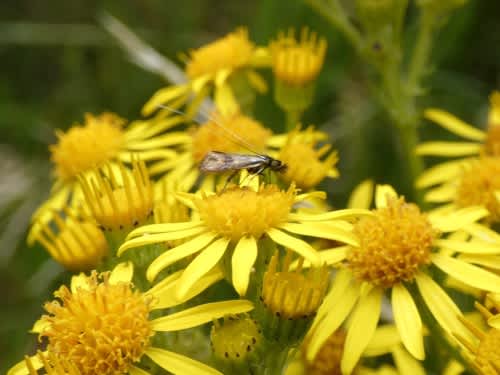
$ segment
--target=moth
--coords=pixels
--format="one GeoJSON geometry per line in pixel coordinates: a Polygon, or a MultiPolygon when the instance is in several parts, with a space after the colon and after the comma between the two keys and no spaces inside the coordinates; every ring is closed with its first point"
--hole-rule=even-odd
{"type": "MultiPolygon", "coordinates": [[[[200,171],[206,173],[215,173],[232,172],[228,180],[230,180],[240,171],[246,169],[250,175],[256,175],[261,174],[267,169],[277,172],[285,173],[287,166],[284,162],[253,150],[251,145],[238,135],[226,127],[212,116],[207,116],[234,142],[239,145],[248,150],[252,154],[229,153],[218,151],[209,151],[202,160],[199,165],[200,171]]],[[[160,107],[171,111],[178,114],[184,115],[184,113],[175,109],[160,104],[160,107]]]]}

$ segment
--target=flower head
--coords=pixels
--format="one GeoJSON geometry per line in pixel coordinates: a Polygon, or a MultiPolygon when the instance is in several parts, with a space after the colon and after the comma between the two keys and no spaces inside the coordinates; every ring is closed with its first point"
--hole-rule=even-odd
{"type": "Polygon", "coordinates": [[[128,170],[123,164],[107,164],[102,168],[93,170],[86,175],[80,177],[80,182],[86,202],[92,216],[105,231],[126,231],[145,223],[152,214],[154,201],[153,186],[144,162],[135,160],[132,164],[132,170],[128,170]]]}
{"type": "Polygon", "coordinates": [[[457,316],[461,315],[460,311],[448,295],[429,275],[428,270],[431,264],[452,277],[482,290],[500,289],[500,277],[453,255],[463,253],[499,254],[500,244],[497,237],[489,235],[488,229],[476,223],[487,214],[486,210],[475,207],[458,210],[449,215],[434,214],[429,216],[421,212],[417,206],[406,202],[390,186],[378,186],[376,193],[376,208],[371,216],[364,217],[354,224],[352,230],[358,240],[358,245],[343,247],[345,267],[337,274],[331,290],[320,309],[314,324],[308,356],[311,360],[325,341],[350,315],[344,355],[341,366],[343,374],[351,372],[375,330],[380,314],[382,295],[389,290],[395,323],[405,347],[416,359],[424,359],[423,334],[421,319],[414,300],[406,285],[415,282],[419,292],[427,306],[445,332],[465,332],[457,316]],[[480,234],[481,239],[475,238],[468,242],[457,239],[443,239],[444,233],[453,233],[459,230],[467,232],[474,236],[480,234]],[[440,248],[448,249],[446,253],[439,252],[440,248]]]}
{"type": "Polygon", "coordinates": [[[53,211],[49,221],[42,224],[39,230],[34,237],[34,240],[41,243],[55,260],[71,271],[82,271],[91,269],[97,267],[105,256],[108,254],[108,244],[101,230],[93,222],[86,219],[82,219],[66,208],[63,215],[53,211]]]}
{"type": "MultiPolygon", "coordinates": [[[[98,274],[95,270],[89,276],[81,275],[73,277],[70,288],[63,286],[54,293],[56,300],[45,304],[46,315],[36,322],[32,331],[39,334],[39,339],[46,338],[48,343],[46,350],[42,354],[54,365],[53,357],[76,368],[77,373],[87,374],[146,373],[136,365],[145,355],[167,371],[174,373],[220,374],[218,371],[199,362],[167,350],[156,348],[152,345],[152,337],[159,331],[167,332],[180,330],[200,325],[228,314],[237,314],[246,312],[252,309],[252,305],[247,301],[228,301],[205,304],[155,319],[150,319],[150,312],[161,307],[172,292],[168,286],[163,285],[143,293],[135,289],[131,283],[133,272],[132,263],[121,263],[112,272],[98,274]]],[[[9,374],[26,373],[29,367],[28,361],[22,361],[11,369],[9,374]]],[[[32,357],[31,365],[38,368],[46,365],[37,359],[39,355],[32,357]]]]}
{"type": "Polygon", "coordinates": [[[329,177],[333,178],[338,177],[339,173],[335,166],[338,160],[337,151],[331,152],[331,145],[327,144],[317,150],[315,147],[318,138],[311,135],[315,131],[311,127],[301,133],[298,128],[288,134],[288,138],[285,144],[279,152],[278,159],[287,165],[287,169],[283,175],[284,180],[288,182],[295,182],[298,187],[305,190],[312,188],[319,184],[325,177],[329,177]],[[326,157],[322,160],[325,155],[326,157]]]}
{"type": "Polygon", "coordinates": [[[72,207],[77,207],[83,202],[84,198],[81,187],[78,181],[78,176],[86,175],[95,168],[102,167],[105,163],[120,161],[130,163],[133,155],[144,161],[162,159],[170,159],[177,155],[175,151],[168,148],[171,144],[182,140],[182,135],[174,133],[163,136],[163,132],[182,122],[181,118],[177,116],[153,120],[148,122],[136,121],[125,127],[125,121],[112,113],[104,113],[96,116],[87,114],[83,125],[76,124],[66,132],[57,131],[58,143],[50,147],[55,168],[56,179],[49,199],[37,209],[32,218],[34,224],[28,237],[28,242],[32,242],[41,225],[49,219],[51,210],[59,210],[68,204],[72,207]]]}
{"type": "MultiPolygon", "coordinates": [[[[231,277],[234,286],[241,295],[245,294],[248,287],[250,273],[259,253],[260,241],[266,237],[276,244],[287,248],[317,265],[320,261],[318,253],[306,242],[292,234],[337,239],[343,242],[348,242],[353,239],[338,227],[336,231],[330,231],[321,225],[315,225],[303,220],[302,214],[292,212],[293,203],[308,197],[298,195],[293,185],[287,190],[281,190],[273,185],[261,185],[256,191],[246,187],[233,187],[218,194],[182,195],[184,200],[194,209],[197,219],[185,223],[158,224],[141,227],[130,233],[128,239],[119,250],[119,255],[130,248],[177,239],[190,239],[181,245],[166,251],[152,262],[147,272],[148,279],[153,280],[160,271],[179,260],[200,252],[184,271],[178,292],[180,296],[188,292],[193,283],[213,267],[227,254],[228,259],[224,264],[230,265],[231,277]]],[[[330,212],[331,217],[353,216],[357,211],[330,212]]]]}
{"type": "Polygon", "coordinates": [[[191,94],[195,97],[193,101],[194,105],[187,111],[191,113],[214,87],[215,93],[215,102],[218,109],[224,114],[234,113],[239,107],[232,88],[231,81],[236,78],[241,78],[249,88],[262,92],[268,88],[263,78],[253,68],[267,64],[268,57],[266,49],[258,48],[248,39],[248,31],[244,28],[239,28],[226,36],[188,53],[185,73],[189,79],[188,83],[164,88],[155,93],[142,109],[145,116],[157,110],[160,105],[171,105],[177,108],[187,102],[191,94]]]}
{"type": "Polygon", "coordinates": [[[441,203],[452,202],[463,208],[466,204],[482,205],[492,210],[490,220],[495,221],[498,215],[493,191],[497,189],[495,179],[497,166],[495,161],[500,157],[500,92],[493,92],[490,97],[490,108],[487,121],[487,128],[486,132],[467,124],[451,114],[439,109],[429,109],[424,112],[425,117],[457,135],[472,142],[426,142],[417,147],[416,152],[420,155],[426,155],[444,157],[460,157],[457,159],[437,164],[423,173],[417,180],[417,188],[432,188],[425,194],[425,199],[431,202],[441,203]],[[479,156],[481,161],[476,161],[479,156]]]}

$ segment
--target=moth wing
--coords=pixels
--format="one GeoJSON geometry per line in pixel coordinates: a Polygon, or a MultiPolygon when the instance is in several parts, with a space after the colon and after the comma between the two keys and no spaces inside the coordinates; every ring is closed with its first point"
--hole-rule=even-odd
{"type": "Polygon", "coordinates": [[[202,172],[222,172],[232,170],[237,170],[258,167],[267,161],[262,156],[258,155],[235,154],[212,151],[210,150],[201,162],[199,167],[202,172]]]}

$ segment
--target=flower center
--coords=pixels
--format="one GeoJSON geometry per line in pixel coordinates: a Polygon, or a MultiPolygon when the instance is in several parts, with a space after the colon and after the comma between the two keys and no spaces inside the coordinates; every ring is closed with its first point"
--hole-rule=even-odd
{"type": "Polygon", "coordinates": [[[347,257],[348,265],[358,279],[370,282],[376,285],[388,288],[400,282],[413,280],[414,276],[421,266],[429,264],[432,246],[438,233],[431,225],[426,217],[415,204],[406,203],[402,197],[389,199],[386,207],[377,209],[374,216],[361,218],[354,226],[354,232],[360,240],[360,247],[351,247],[347,257]]]}
{"type": "Polygon", "coordinates": [[[500,353],[498,349],[500,346],[500,330],[492,328],[485,332],[481,339],[476,351],[476,355],[474,365],[480,370],[479,373],[485,375],[494,375],[498,374],[498,369],[500,369],[500,353]]]}
{"type": "Polygon", "coordinates": [[[461,207],[465,207],[475,205],[481,205],[488,209],[490,215],[487,219],[492,222],[500,222],[500,204],[496,197],[496,192],[500,191],[500,158],[490,157],[484,157],[473,163],[469,168],[467,168],[463,173],[457,189],[456,200],[456,204],[461,207]]]}
{"type": "Polygon", "coordinates": [[[64,356],[69,362],[74,364],[82,374],[111,374],[126,373],[133,362],[139,361],[153,333],[148,320],[150,301],[137,291],[133,291],[130,284],[124,282],[113,284],[109,283],[109,273],[99,275],[94,271],[77,290],[71,292],[65,285],[53,294],[60,300],[46,303],[44,307],[49,315],[44,315],[42,319],[47,325],[39,336],[48,338],[48,344],[47,351],[64,356]]]}
{"type": "Polygon", "coordinates": [[[228,189],[221,194],[208,196],[204,195],[200,198],[196,198],[194,202],[199,212],[201,218],[212,231],[232,240],[237,241],[245,236],[250,235],[258,239],[268,230],[286,222],[289,213],[294,202],[294,198],[296,193],[293,185],[286,191],[282,191],[275,185],[261,186],[258,192],[245,188],[236,187],[228,189]]]}
{"type": "Polygon", "coordinates": [[[61,132],[56,132],[58,143],[50,146],[51,155],[51,159],[56,165],[55,172],[58,177],[64,179],[70,179],[83,172],[89,169],[102,164],[116,157],[124,142],[124,134],[122,130],[124,120],[113,114],[108,113],[104,113],[98,116],[94,116],[86,113],[84,126],[74,126],[65,133],[61,132]]]}
{"type": "Polygon", "coordinates": [[[215,357],[220,359],[235,360],[240,360],[244,361],[246,356],[255,351],[256,347],[262,340],[262,332],[256,321],[247,317],[240,318],[238,317],[228,317],[220,321],[216,321],[212,327],[210,336],[213,350],[215,357]]]}
{"type": "Polygon", "coordinates": [[[338,159],[336,152],[332,153],[323,161],[319,158],[329,150],[329,147],[323,148],[316,151],[311,143],[293,143],[284,146],[278,158],[288,166],[283,176],[287,182],[294,181],[300,189],[307,190],[317,185],[328,175],[330,171],[335,172],[335,170],[331,171],[338,159]]]}
{"type": "Polygon", "coordinates": [[[217,118],[208,122],[197,128],[193,134],[193,144],[192,149],[193,157],[196,162],[200,162],[209,151],[232,152],[242,152],[247,153],[251,152],[235,138],[233,134],[242,139],[252,147],[252,151],[261,152],[265,149],[266,141],[271,135],[271,131],[265,128],[258,122],[246,116],[239,114],[222,118],[217,118]]]}
{"type": "Polygon", "coordinates": [[[331,335],[330,335],[316,355],[312,362],[307,361],[306,357],[307,349],[307,338],[301,352],[303,355],[303,360],[306,364],[307,374],[320,375],[341,375],[341,370],[340,365],[343,354],[346,335],[345,331],[341,330],[337,330],[331,335]]]}
{"type": "Polygon", "coordinates": [[[291,252],[288,252],[282,267],[282,271],[278,271],[278,257],[276,254],[272,257],[267,271],[264,276],[261,299],[265,307],[275,315],[284,319],[300,319],[314,315],[322,301],[328,286],[328,271],[324,268],[310,268],[307,273],[302,273],[301,267],[293,271],[289,270],[291,252]]]}
{"type": "Polygon", "coordinates": [[[206,74],[214,74],[223,69],[231,70],[243,67],[248,64],[253,54],[255,46],[248,38],[248,32],[245,28],[240,28],[226,36],[189,53],[189,61],[186,66],[186,74],[191,80],[206,74]]]}

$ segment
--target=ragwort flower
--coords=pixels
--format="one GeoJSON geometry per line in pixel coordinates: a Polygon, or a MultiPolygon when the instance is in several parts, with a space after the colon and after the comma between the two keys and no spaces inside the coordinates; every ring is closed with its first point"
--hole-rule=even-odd
{"type": "Polygon", "coordinates": [[[416,150],[417,154],[433,156],[459,158],[453,160],[440,163],[424,172],[417,180],[417,188],[433,188],[424,196],[427,201],[440,203],[445,202],[451,202],[461,207],[471,204],[481,204],[491,210],[494,222],[500,213],[498,208],[492,206],[497,205],[495,193],[500,186],[495,179],[498,167],[495,162],[500,156],[500,92],[493,92],[490,97],[490,108],[487,120],[487,130],[483,131],[466,123],[449,113],[439,109],[429,109],[425,111],[424,116],[453,133],[472,142],[427,142],[418,146],[416,150]],[[481,161],[476,161],[477,157],[481,157],[481,161]],[[487,186],[486,192],[482,191],[487,186]]]}
{"type": "Polygon", "coordinates": [[[269,60],[267,50],[263,48],[256,47],[248,38],[248,31],[244,28],[240,28],[235,31],[211,43],[189,52],[185,72],[189,81],[184,84],[166,87],[156,92],[143,108],[143,114],[148,115],[157,110],[159,106],[164,105],[177,108],[188,102],[193,95],[194,97],[187,112],[192,113],[199,103],[208,96],[213,88],[216,107],[224,114],[232,113],[239,108],[231,83],[232,79],[241,78],[250,87],[261,92],[266,90],[267,86],[263,78],[253,68],[267,65],[269,60]]]}
{"type": "Polygon", "coordinates": [[[482,208],[473,207],[457,211],[450,215],[424,215],[415,204],[406,203],[390,186],[378,186],[376,193],[376,208],[371,216],[362,217],[353,227],[352,231],[360,245],[338,247],[336,251],[344,253],[345,267],[338,272],[331,289],[319,311],[312,329],[311,342],[308,351],[308,358],[312,359],[330,335],[350,316],[344,354],[341,366],[344,375],[351,372],[374,333],[380,316],[381,301],[384,293],[390,292],[395,323],[405,347],[416,359],[424,359],[423,332],[422,323],[414,298],[408,289],[409,283],[415,283],[423,300],[441,327],[448,333],[455,332],[463,333],[464,329],[458,318],[461,312],[444,290],[433,280],[428,271],[431,264],[452,277],[464,283],[486,291],[500,290],[500,277],[471,264],[452,254],[500,254],[500,243],[497,238],[488,235],[488,229],[476,223],[488,213],[482,208]],[[452,233],[458,230],[481,234],[481,238],[468,241],[441,238],[443,233],[452,233]],[[450,255],[439,252],[439,248],[447,249],[450,255]]]}
{"type": "Polygon", "coordinates": [[[176,152],[169,147],[188,135],[177,132],[171,132],[165,135],[163,132],[182,122],[182,118],[178,115],[146,122],[138,120],[125,127],[125,120],[112,113],[103,113],[99,115],[86,114],[84,125],[76,124],[66,132],[56,131],[58,143],[50,146],[51,158],[55,165],[55,179],[50,198],[36,210],[32,218],[33,224],[27,241],[32,243],[34,234],[40,230],[40,225],[48,219],[52,210],[58,210],[68,204],[72,207],[78,206],[83,200],[83,193],[77,177],[86,174],[94,168],[100,167],[106,163],[114,161],[131,162],[133,154],[144,161],[176,157],[176,152]]]}
{"type": "MultiPolygon", "coordinates": [[[[244,295],[248,288],[250,273],[259,253],[260,239],[268,238],[275,243],[289,249],[317,266],[320,261],[318,252],[305,241],[292,235],[326,238],[346,243],[358,244],[353,239],[353,234],[348,234],[344,227],[344,222],[338,224],[334,221],[328,224],[320,224],[310,223],[308,217],[316,218],[315,214],[306,216],[292,212],[293,205],[311,195],[297,195],[294,184],[285,192],[274,185],[262,185],[256,191],[246,187],[235,187],[229,188],[218,194],[182,195],[183,199],[195,210],[195,219],[184,223],[158,224],[144,226],[129,233],[128,240],[119,249],[119,255],[128,249],[182,238],[190,239],[181,245],[166,251],[151,263],[147,271],[147,278],[152,281],[162,270],[181,259],[200,253],[187,267],[182,276],[178,291],[179,297],[187,293],[193,284],[219,262],[227,254],[224,263],[229,265],[231,276],[226,274],[239,294],[244,295]]],[[[350,217],[366,210],[345,210],[322,214],[332,218],[341,218],[350,217]]]]}
{"type": "Polygon", "coordinates": [[[48,365],[53,367],[57,361],[64,361],[67,367],[75,368],[75,374],[147,374],[148,372],[136,366],[143,356],[148,357],[162,368],[174,374],[222,374],[216,370],[199,362],[174,352],[154,347],[152,339],[156,332],[172,332],[198,326],[229,314],[236,314],[248,312],[253,308],[249,301],[241,300],[217,302],[194,307],[172,314],[153,319],[149,317],[151,311],[163,307],[165,299],[169,300],[172,290],[163,284],[143,293],[133,288],[131,283],[133,268],[131,263],[121,263],[111,272],[98,274],[94,271],[90,276],[81,275],[73,277],[70,288],[63,286],[54,293],[57,300],[44,304],[47,314],[34,324],[33,332],[38,333],[40,339],[46,338],[48,343],[46,350],[33,356],[30,361],[22,361],[9,370],[8,375],[29,374],[29,365],[37,369],[48,365]]]}

